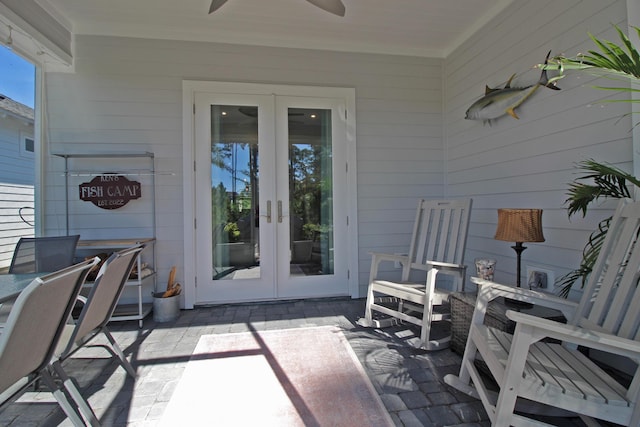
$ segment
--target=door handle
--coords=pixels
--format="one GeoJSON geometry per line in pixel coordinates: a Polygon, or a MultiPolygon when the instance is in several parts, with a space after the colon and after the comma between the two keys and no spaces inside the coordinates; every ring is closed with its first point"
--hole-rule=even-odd
{"type": "Polygon", "coordinates": [[[281,223],[282,223],[283,216],[282,209],[282,201],[278,200],[277,204],[278,214],[278,222],[281,223]]]}
{"type": "Polygon", "coordinates": [[[266,212],[267,223],[271,223],[272,219],[271,214],[271,200],[267,201],[267,214],[266,212]]]}

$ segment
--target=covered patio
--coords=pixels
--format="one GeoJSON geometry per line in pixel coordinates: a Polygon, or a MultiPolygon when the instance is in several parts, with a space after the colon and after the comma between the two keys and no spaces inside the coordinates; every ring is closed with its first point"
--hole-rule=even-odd
{"type": "MultiPolygon", "coordinates": [[[[66,364],[105,426],[150,426],[158,424],[201,336],[328,325],[340,327],[397,426],[490,426],[481,403],[446,386],[443,377],[460,369],[461,356],[449,350],[425,352],[407,345],[417,331],[405,325],[383,330],[361,328],[355,323],[363,314],[372,252],[405,253],[417,199],[473,199],[465,260],[470,278],[474,258],[496,259],[495,281],[506,284],[527,281],[527,270],[535,268],[561,276],[578,267],[585,242],[600,220],[613,212],[614,202],[601,202],[584,217],[568,219],[565,202],[568,183],[576,177],[575,163],[592,158],[640,175],[640,130],[627,102],[601,104],[615,96],[592,89],[595,77],[568,73],[559,83],[560,91],[539,90],[518,109],[518,119],[506,115],[489,122],[465,119],[465,112],[488,88],[537,85],[546,52],[571,55],[592,48],[589,34],[615,40],[614,24],[624,29],[640,25],[640,8],[636,0],[486,1],[490,13],[455,25],[457,35],[433,47],[426,32],[401,40],[366,37],[368,22],[352,23],[348,15],[376,2],[378,20],[395,10],[382,0],[348,0],[346,20],[311,9],[279,2],[277,10],[289,12],[275,20],[263,1],[255,17],[236,0],[207,17],[205,1],[191,2],[181,10],[168,2],[157,10],[87,10],[68,0],[0,0],[0,40],[37,64],[36,153],[36,235],[49,236],[77,233],[85,240],[154,238],[154,252],[145,259],[153,270],[153,285],[140,285],[140,299],[148,305],[176,266],[182,287],[179,319],[166,323],[126,321],[109,326],[139,374],[134,382],[115,362],[87,357],[101,354],[100,348],[80,352],[66,364]],[[215,229],[228,221],[213,221],[211,172],[213,107],[252,107],[242,120],[254,119],[258,110],[280,111],[285,118],[294,109],[283,102],[302,96],[341,101],[324,108],[341,127],[341,137],[334,140],[334,169],[340,203],[335,230],[318,220],[316,234],[332,234],[343,239],[331,247],[320,241],[305,255],[292,256],[308,238],[293,240],[288,212],[286,176],[277,175],[279,159],[260,165],[263,196],[257,198],[253,180],[244,189],[258,205],[250,205],[250,233],[265,233],[259,240],[252,236],[243,269],[228,268],[229,261],[214,261],[215,229]],[[68,158],[100,157],[89,167],[91,176],[135,171],[138,156],[148,157],[153,165],[132,178],[142,189],[142,198],[109,213],[78,199],[75,190],[87,180],[84,162],[74,166],[77,180],[68,185],[68,158]],[[498,208],[542,208],[545,239],[528,245],[521,277],[516,278],[516,258],[508,243],[494,239],[498,208]],[[294,286],[284,282],[294,275],[287,257],[308,260],[320,254],[332,258],[310,274],[298,274],[294,286]],[[267,34],[263,28],[251,33],[251,21],[281,23],[286,18],[290,34],[267,34]],[[348,39],[350,24],[362,30],[363,40],[348,39]],[[232,33],[234,18],[249,26],[232,33]],[[326,37],[316,40],[302,26],[326,37]],[[236,101],[252,95],[261,101],[236,101]]],[[[48,392],[29,393],[0,414],[0,425],[70,425],[48,392]]],[[[284,150],[275,144],[260,146],[262,158],[284,150]]],[[[391,277],[400,267],[389,266],[380,276],[391,277]]],[[[271,135],[277,135],[281,122],[271,120],[271,135]]],[[[559,425],[584,426],[577,420],[565,419],[559,425]]],[[[568,297],[577,300],[582,292],[576,285],[568,297]]],[[[122,301],[140,302],[130,291],[122,301]]],[[[221,187],[220,195],[237,195],[221,187]]]]}
{"type": "MultiPolygon", "coordinates": [[[[584,218],[567,219],[565,190],[576,174],[576,163],[590,158],[633,172],[638,170],[638,126],[633,127],[628,103],[600,103],[616,95],[591,89],[594,77],[569,73],[559,83],[560,91],[540,89],[518,109],[519,120],[506,115],[490,122],[465,119],[465,111],[489,88],[503,87],[513,74],[512,87],[535,85],[541,74],[535,67],[548,53],[574,55],[592,47],[588,34],[615,40],[614,23],[624,29],[640,23],[637,1],[567,0],[540,5],[523,0],[486,2],[480,13],[435,11],[420,2],[396,6],[384,1],[351,1],[343,19],[303,1],[283,0],[272,7],[249,8],[242,0],[230,1],[209,16],[204,2],[133,7],[97,1],[85,9],[65,0],[0,1],[0,37],[6,41],[11,31],[11,48],[37,64],[38,82],[36,109],[36,235],[81,234],[81,239],[154,237],[157,241],[154,266],[160,284],[165,282],[172,266],[177,266],[177,279],[185,286],[180,307],[189,309],[202,304],[324,296],[365,296],[371,252],[405,253],[416,199],[474,198],[466,257],[497,259],[495,280],[515,284],[515,258],[509,246],[494,239],[498,208],[542,208],[546,241],[531,245],[523,260],[523,277],[530,266],[554,273],[556,279],[577,267],[588,235],[613,208],[613,203],[604,203],[584,218]],[[297,253],[309,236],[293,237],[291,246],[276,246],[291,229],[287,203],[283,204],[281,230],[270,232],[267,211],[275,212],[284,192],[264,192],[285,179],[263,182],[252,215],[261,220],[259,241],[265,255],[274,254],[273,261],[261,257],[260,271],[274,278],[244,293],[223,295],[219,287],[239,288],[216,278],[222,268],[208,266],[216,238],[203,227],[213,222],[204,199],[214,183],[195,171],[207,168],[206,138],[194,124],[210,104],[208,95],[243,90],[277,97],[329,93],[343,100],[344,137],[336,138],[334,158],[347,163],[333,168],[347,173],[333,177],[341,205],[333,232],[344,240],[313,254],[336,254],[335,282],[308,290],[282,286],[280,257],[310,258],[297,253]],[[89,180],[75,178],[64,192],[69,172],[131,171],[135,160],[78,161],[67,170],[65,161],[74,157],[115,155],[153,155],[153,172],[126,175],[142,185],[142,197],[110,213],[77,199],[77,185],[89,180]],[[449,21],[451,32],[440,29],[438,15],[449,21]],[[366,36],[372,21],[377,38],[366,36]],[[269,23],[275,28],[287,34],[269,32],[269,23]],[[246,26],[253,19],[262,26],[246,26]],[[391,36],[384,24],[395,28],[391,36]]],[[[311,225],[317,230],[332,230],[320,220],[311,225]]],[[[262,164],[260,174],[275,170],[272,164],[262,164]]],[[[261,156],[276,149],[265,144],[261,156]]],[[[579,299],[580,289],[573,289],[571,298],[579,299]]],[[[150,289],[144,289],[145,302],[150,302],[150,289]]],[[[256,251],[248,251],[254,264],[256,251]]]]}

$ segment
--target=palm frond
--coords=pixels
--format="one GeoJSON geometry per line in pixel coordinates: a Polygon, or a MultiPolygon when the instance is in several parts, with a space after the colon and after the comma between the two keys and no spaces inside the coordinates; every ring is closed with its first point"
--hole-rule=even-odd
{"type": "MultiPolygon", "coordinates": [[[[628,37],[618,26],[614,26],[622,43],[619,45],[610,41],[598,38],[589,33],[589,36],[600,51],[590,50],[585,54],[579,54],[572,58],[563,56],[557,56],[548,60],[546,64],[539,64],[538,67],[549,70],[558,70],[562,76],[565,70],[596,70],[604,71],[606,75],[617,77],[623,77],[631,79],[640,79],[640,53],[637,48],[633,45],[628,37]]],[[[637,31],[640,38],[640,27],[631,27],[637,31]]],[[[617,88],[624,91],[629,91],[631,88],[617,88]]]]}
{"type": "Polygon", "coordinates": [[[578,163],[577,167],[585,173],[569,184],[568,197],[564,202],[567,204],[568,216],[571,217],[578,212],[582,212],[583,217],[585,216],[589,205],[593,202],[601,198],[622,198],[631,197],[631,193],[627,185],[628,182],[636,186],[640,187],[640,181],[630,174],[612,165],[598,162],[592,159],[588,159],[578,163]]]}
{"type": "MultiPolygon", "coordinates": [[[[576,59],[567,59],[571,63],[579,63],[628,75],[636,78],[640,78],[640,54],[632,44],[629,39],[619,27],[615,26],[618,35],[624,46],[628,50],[628,54],[621,46],[607,40],[601,40],[590,34],[592,41],[600,48],[601,52],[590,50],[588,54],[581,55],[576,59]]],[[[633,27],[640,33],[640,30],[636,27],[633,27]]]]}
{"type": "MultiPolygon", "coordinates": [[[[590,72],[598,76],[619,80],[625,79],[640,84],[640,53],[627,36],[618,26],[614,26],[620,40],[620,44],[596,37],[591,34],[589,36],[599,50],[590,50],[585,54],[580,54],[572,58],[558,55],[537,66],[546,70],[556,70],[559,74],[553,78],[557,80],[563,77],[566,70],[577,70],[590,72]]],[[[585,217],[588,207],[600,198],[624,198],[632,195],[629,185],[640,187],[640,180],[614,166],[590,159],[581,162],[577,165],[583,174],[570,183],[565,202],[569,218],[579,212],[585,217]]],[[[560,295],[567,297],[572,286],[579,281],[584,285],[600,252],[609,225],[610,217],[599,223],[598,229],[593,232],[583,250],[583,257],[579,267],[556,280],[560,295]]],[[[597,89],[633,94],[640,92],[637,86],[631,84],[627,86],[609,87],[596,86],[597,89]]],[[[621,100],[607,100],[602,102],[622,102],[639,103],[639,99],[630,96],[621,100]]],[[[640,27],[632,27],[637,33],[640,39],[640,27]]]]}
{"type": "MultiPolygon", "coordinates": [[[[619,91],[636,92],[640,92],[640,89],[623,87],[613,87],[597,86],[593,86],[594,88],[602,90],[614,91],[619,92],[619,91]]],[[[638,102],[638,100],[628,100],[624,99],[626,100],[621,100],[605,101],[608,102],[614,102],[612,101],[621,102],[638,102]]]]}
{"type": "Polygon", "coordinates": [[[589,235],[589,239],[583,250],[583,257],[579,267],[571,271],[557,280],[555,284],[558,290],[557,292],[559,296],[567,297],[571,289],[576,282],[580,281],[581,287],[586,283],[596,261],[609,228],[612,217],[608,217],[600,222],[597,229],[589,235]]]}
{"type": "MultiPolygon", "coordinates": [[[[577,167],[584,173],[569,184],[568,199],[564,202],[568,204],[567,210],[569,218],[580,211],[584,217],[590,204],[601,198],[621,198],[632,197],[628,184],[640,187],[640,180],[628,173],[610,164],[598,162],[592,159],[588,159],[578,163],[577,167]]],[[[585,284],[598,256],[608,229],[611,217],[600,221],[597,229],[589,235],[589,239],[584,248],[582,259],[578,268],[559,278],[555,284],[558,289],[558,294],[562,296],[567,297],[573,285],[580,280],[581,286],[585,284]]]]}

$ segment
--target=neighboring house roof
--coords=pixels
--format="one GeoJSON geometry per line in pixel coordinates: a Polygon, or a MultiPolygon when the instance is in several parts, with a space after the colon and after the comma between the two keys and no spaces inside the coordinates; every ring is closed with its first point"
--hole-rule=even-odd
{"type": "Polygon", "coordinates": [[[31,122],[35,121],[34,120],[34,109],[12,99],[6,96],[7,95],[0,94],[0,113],[7,113],[13,116],[21,119],[25,119],[31,122]]]}

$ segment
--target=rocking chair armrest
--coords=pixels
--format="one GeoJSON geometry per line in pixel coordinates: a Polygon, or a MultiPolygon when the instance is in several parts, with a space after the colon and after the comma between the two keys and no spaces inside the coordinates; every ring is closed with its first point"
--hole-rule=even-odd
{"type": "Polygon", "coordinates": [[[448,271],[460,271],[462,272],[466,270],[466,265],[451,263],[442,262],[436,261],[427,261],[423,264],[419,263],[412,263],[410,268],[414,269],[427,271],[435,267],[437,269],[448,271]]]}
{"type": "Polygon", "coordinates": [[[531,303],[560,311],[568,319],[572,318],[579,303],[547,293],[505,285],[476,277],[471,277],[471,282],[478,285],[478,301],[482,294],[484,299],[485,297],[487,302],[500,297],[504,297],[512,299],[531,303]]]}
{"type": "Polygon", "coordinates": [[[397,262],[407,266],[410,262],[409,256],[405,254],[392,254],[376,252],[370,252],[371,257],[372,255],[371,265],[373,269],[377,271],[378,265],[383,262],[397,262]]]}
{"type": "Polygon", "coordinates": [[[407,255],[396,254],[392,254],[376,252],[371,252],[369,253],[372,257],[372,261],[375,262],[385,261],[396,262],[409,262],[409,256],[407,255]]]}
{"type": "MultiPolygon", "coordinates": [[[[506,313],[507,317],[512,320],[518,325],[526,325],[533,328],[532,337],[532,343],[543,338],[554,338],[566,342],[619,355],[628,357],[637,362],[640,360],[640,343],[634,340],[620,337],[605,332],[588,329],[574,325],[570,325],[524,313],[508,310],[506,313]]],[[[518,327],[516,327],[516,333],[518,333],[518,327]]]]}
{"type": "Polygon", "coordinates": [[[376,252],[369,252],[372,257],[371,261],[370,276],[370,281],[377,277],[379,265],[383,262],[396,262],[401,264],[405,268],[410,262],[409,255],[392,254],[376,252]]]}

